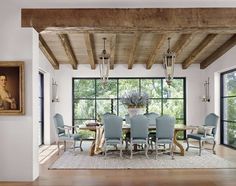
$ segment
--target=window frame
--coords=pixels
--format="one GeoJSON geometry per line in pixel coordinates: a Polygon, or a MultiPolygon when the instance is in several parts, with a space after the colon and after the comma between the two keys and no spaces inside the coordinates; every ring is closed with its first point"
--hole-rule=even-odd
{"type": "Polygon", "coordinates": [[[220,142],[221,144],[230,148],[236,149],[236,147],[230,146],[232,145],[226,144],[224,142],[224,132],[225,134],[224,127],[224,123],[235,123],[236,125],[236,121],[226,120],[224,117],[224,99],[231,98],[236,98],[236,94],[235,96],[225,96],[224,93],[224,75],[228,74],[232,72],[236,72],[236,68],[229,70],[221,73],[220,76],[220,132],[221,130],[220,135],[220,142]]]}

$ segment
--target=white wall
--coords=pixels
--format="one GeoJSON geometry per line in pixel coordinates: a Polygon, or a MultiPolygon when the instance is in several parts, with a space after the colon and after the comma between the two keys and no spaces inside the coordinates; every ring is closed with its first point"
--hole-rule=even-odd
{"type": "Polygon", "coordinates": [[[0,180],[24,180],[29,181],[34,179],[37,177],[35,169],[33,161],[36,159],[33,154],[35,143],[34,145],[33,136],[34,126],[32,122],[32,40],[33,36],[32,33],[32,29],[22,29],[20,26],[20,9],[14,6],[9,3],[0,6],[0,21],[1,25],[0,36],[0,61],[8,60],[11,61],[18,60],[25,62],[25,115],[19,116],[0,116],[0,145],[1,149],[0,158],[0,180]]]}
{"type": "MultiPolygon", "coordinates": [[[[199,65],[194,65],[190,66],[187,70],[182,70],[181,65],[175,65],[175,77],[186,77],[186,91],[187,121],[187,125],[197,125],[202,124],[201,119],[205,109],[204,110],[205,105],[201,101],[201,95],[203,95],[203,87],[202,82],[203,70],[200,70],[199,65]]],[[[96,70],[91,70],[90,65],[79,65],[77,70],[72,70],[71,65],[60,65],[60,70],[55,71],[55,76],[59,86],[59,96],[60,102],[56,106],[55,111],[63,114],[65,122],[69,125],[72,123],[72,77],[99,77],[99,71],[97,66],[96,70]]],[[[164,71],[162,65],[153,65],[152,69],[146,70],[145,65],[138,64],[134,65],[132,70],[128,70],[127,65],[115,65],[115,69],[110,71],[110,77],[164,77],[164,71]]]]}
{"type": "MultiPolygon", "coordinates": [[[[209,76],[210,80],[210,95],[211,101],[208,103],[206,103],[205,114],[205,115],[209,113],[213,112],[220,116],[220,73],[236,68],[236,46],[235,46],[225,54],[218,59],[206,69],[204,71],[205,81],[209,76]]],[[[220,142],[220,122],[218,122],[218,129],[216,138],[218,143],[220,142]]]]}

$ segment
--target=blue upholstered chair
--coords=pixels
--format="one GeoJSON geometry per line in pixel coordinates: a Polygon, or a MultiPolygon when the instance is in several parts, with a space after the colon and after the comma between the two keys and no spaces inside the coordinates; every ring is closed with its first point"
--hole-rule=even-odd
{"type": "MultiPolygon", "coordinates": [[[[156,120],[159,116],[160,115],[154,112],[149,112],[151,113],[145,113],[144,115],[148,118],[149,122],[149,126],[156,126],[156,120]]],[[[149,145],[150,143],[152,150],[153,148],[153,146],[152,139],[155,138],[156,134],[156,131],[149,131],[149,145]]]]}
{"type": "Polygon", "coordinates": [[[105,143],[104,147],[105,149],[105,158],[107,155],[107,146],[110,145],[114,146],[119,145],[120,145],[120,157],[122,157],[122,139],[123,141],[122,134],[122,125],[123,119],[121,117],[114,115],[111,115],[104,117],[104,125],[105,143]]]}
{"type": "Polygon", "coordinates": [[[57,136],[56,137],[56,141],[58,148],[58,155],[59,153],[60,148],[59,147],[59,143],[62,142],[64,143],[64,152],[66,149],[66,143],[69,142],[73,142],[73,150],[75,150],[76,146],[76,142],[79,141],[80,141],[80,143],[79,147],[81,151],[83,151],[82,146],[82,139],[78,133],[78,127],[70,126],[64,124],[63,116],[62,115],[57,113],[53,116],[54,124],[57,136]],[[73,135],[72,131],[74,129],[75,129],[74,132],[75,132],[73,135]]]}
{"type": "Polygon", "coordinates": [[[207,115],[205,119],[205,124],[197,129],[197,133],[193,133],[193,130],[192,133],[187,135],[187,146],[186,150],[187,152],[190,147],[194,148],[198,148],[198,147],[192,146],[189,145],[189,139],[193,139],[198,141],[199,142],[199,156],[201,156],[202,144],[202,143],[207,142],[212,142],[213,144],[213,149],[212,147],[213,154],[215,154],[215,150],[214,150],[216,142],[215,140],[215,136],[217,127],[217,123],[219,118],[220,117],[213,113],[211,113],[207,115]]]}
{"type": "Polygon", "coordinates": [[[174,132],[175,118],[167,115],[163,115],[163,116],[157,118],[156,121],[156,137],[155,142],[156,156],[156,160],[159,153],[158,152],[158,146],[161,144],[169,144],[170,146],[170,152],[172,159],[174,159],[173,152],[173,144],[174,132]]]}
{"type": "Polygon", "coordinates": [[[130,119],[131,123],[130,138],[130,144],[131,146],[130,151],[131,149],[131,154],[130,158],[132,159],[133,155],[133,145],[143,145],[144,143],[145,147],[145,154],[148,159],[148,154],[147,156],[148,150],[148,131],[149,121],[147,117],[143,115],[135,115],[130,119]]]}

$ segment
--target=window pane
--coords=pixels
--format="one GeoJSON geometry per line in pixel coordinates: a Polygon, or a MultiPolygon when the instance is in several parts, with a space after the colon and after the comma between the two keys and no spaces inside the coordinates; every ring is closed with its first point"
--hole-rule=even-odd
{"type": "Polygon", "coordinates": [[[223,86],[224,90],[224,95],[222,96],[236,96],[236,71],[231,72],[226,74],[224,74],[223,78],[224,88],[223,86]]]}
{"type": "Polygon", "coordinates": [[[172,81],[172,85],[169,87],[165,81],[165,79],[163,79],[164,83],[163,81],[163,98],[184,98],[184,92],[183,81],[184,83],[183,79],[175,79],[172,81]]]}
{"type": "Polygon", "coordinates": [[[122,116],[120,117],[125,118],[125,115],[128,114],[128,110],[127,106],[123,105],[120,100],[118,101],[119,107],[119,116],[122,116]]]}
{"type": "Polygon", "coordinates": [[[119,82],[119,97],[121,97],[126,93],[124,92],[135,91],[139,91],[139,80],[137,79],[120,79],[119,82]]]}
{"type": "Polygon", "coordinates": [[[74,97],[75,99],[80,98],[94,98],[95,96],[95,80],[91,79],[92,80],[88,79],[75,79],[74,82],[74,97]]]}
{"type": "Polygon", "coordinates": [[[224,144],[231,146],[235,148],[236,148],[236,123],[224,122],[224,144]]]}
{"type": "Polygon", "coordinates": [[[74,118],[77,119],[94,119],[95,117],[95,100],[79,100],[76,102],[74,102],[74,118]]]}
{"type": "Polygon", "coordinates": [[[163,114],[167,114],[173,116],[177,118],[184,118],[184,103],[182,99],[164,99],[163,102],[163,114]]]}
{"type": "Polygon", "coordinates": [[[159,114],[160,116],[162,114],[161,109],[162,111],[161,106],[161,99],[151,99],[150,102],[148,109],[148,112],[155,112],[159,114]]]}
{"type": "Polygon", "coordinates": [[[100,79],[98,80],[97,81],[97,87],[95,88],[97,88],[96,92],[97,90],[96,96],[99,98],[116,98],[117,96],[117,80],[111,79],[109,79],[108,84],[107,83],[104,87],[100,79]]]}
{"type": "Polygon", "coordinates": [[[161,79],[141,79],[141,90],[142,92],[146,92],[149,96],[149,98],[161,98],[161,79]]]}
{"type": "Polygon", "coordinates": [[[234,98],[226,98],[222,99],[224,100],[224,120],[232,121],[236,121],[236,97],[232,97],[234,98]]]}
{"type": "MultiPolygon", "coordinates": [[[[101,115],[100,116],[107,112],[111,112],[111,104],[112,100],[110,99],[102,100],[98,99],[100,100],[97,100],[97,115],[101,115]]],[[[117,111],[116,106],[117,108],[116,102],[117,101],[113,100],[113,113],[115,113],[116,115],[117,111]]]]}

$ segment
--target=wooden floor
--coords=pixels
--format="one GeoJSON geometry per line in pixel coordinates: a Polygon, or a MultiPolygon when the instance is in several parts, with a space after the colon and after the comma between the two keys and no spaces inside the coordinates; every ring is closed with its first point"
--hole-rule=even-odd
{"type": "MultiPolygon", "coordinates": [[[[55,155],[54,157],[50,158],[47,162],[40,166],[40,176],[36,181],[32,182],[0,182],[0,186],[124,186],[153,186],[151,185],[166,186],[170,185],[177,186],[194,186],[198,185],[203,186],[236,186],[236,169],[177,169],[155,170],[48,170],[48,166],[59,156],[55,155]]],[[[236,162],[236,150],[233,150],[220,145],[219,144],[216,148],[218,155],[232,161],[236,162]]]]}

